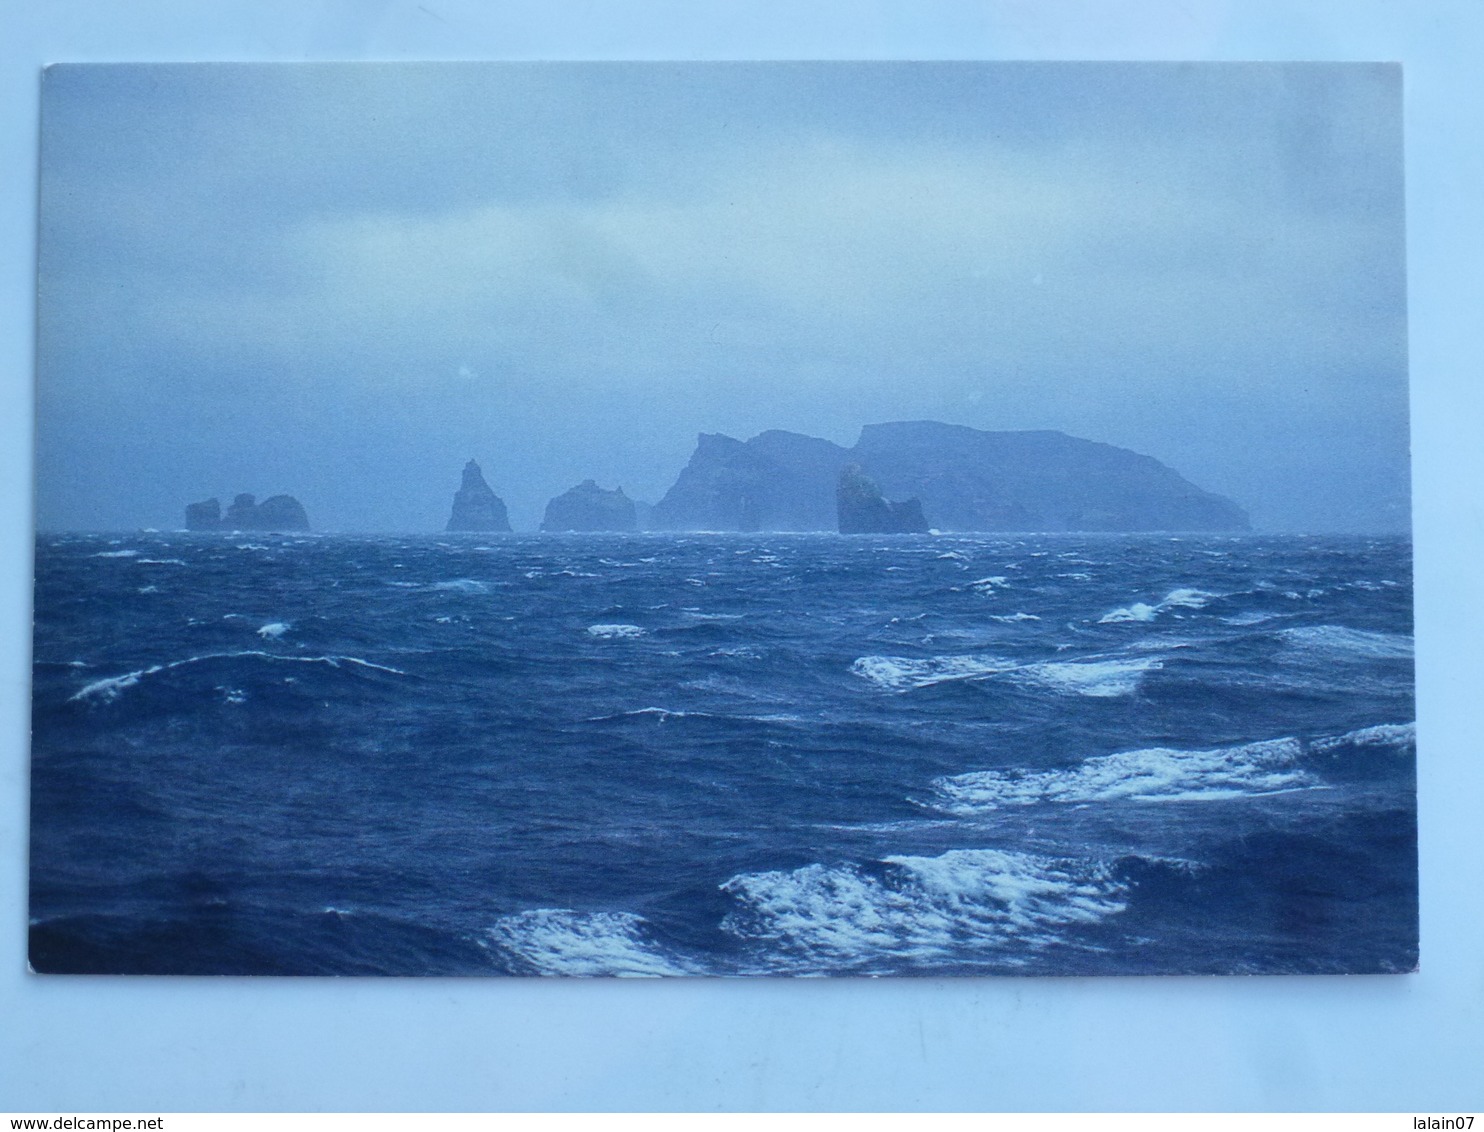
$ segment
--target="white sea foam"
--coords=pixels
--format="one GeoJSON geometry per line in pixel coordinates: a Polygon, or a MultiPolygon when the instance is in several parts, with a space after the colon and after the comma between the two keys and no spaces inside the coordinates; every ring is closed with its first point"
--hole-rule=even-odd
{"type": "Polygon", "coordinates": [[[742,905],[723,920],[723,929],[741,938],[768,943],[773,954],[826,971],[853,964],[869,969],[874,962],[928,962],[967,958],[1009,944],[1038,946],[1057,941],[1060,928],[1097,921],[1124,909],[1127,889],[1099,862],[1058,859],[1002,850],[960,848],[936,857],[888,856],[880,876],[850,865],[812,864],[799,869],[738,875],[721,886],[742,905]]]}
{"type": "Polygon", "coordinates": [[[1361,630],[1335,625],[1320,625],[1285,629],[1279,634],[1291,647],[1308,652],[1317,652],[1339,657],[1354,657],[1380,659],[1404,659],[1413,656],[1413,642],[1409,636],[1369,630],[1361,630]]]}
{"type": "Polygon", "coordinates": [[[136,685],[145,677],[190,665],[218,659],[251,658],[272,662],[322,664],[338,669],[344,664],[404,676],[408,674],[402,670],[351,656],[339,655],[311,657],[282,655],[253,650],[240,651],[205,654],[147,667],[118,676],[104,678],[90,683],[69,697],[69,701],[81,701],[95,698],[109,703],[117,698],[121,692],[136,685]]]}
{"type": "Polygon", "coordinates": [[[262,626],[257,630],[257,634],[264,639],[279,639],[290,627],[288,623],[280,622],[270,622],[262,626]]]}
{"type": "Polygon", "coordinates": [[[641,637],[646,635],[646,630],[641,627],[630,624],[596,624],[588,627],[587,632],[589,636],[601,639],[629,639],[641,637]]]}
{"type": "MultiPolygon", "coordinates": [[[[662,723],[672,719],[684,718],[690,713],[653,706],[621,712],[621,717],[653,717],[662,723]]],[[[599,720],[613,718],[611,715],[606,717],[595,717],[599,720]]]]}
{"type": "Polygon", "coordinates": [[[1091,758],[1069,768],[1043,771],[1009,769],[980,771],[939,779],[934,784],[940,799],[937,808],[951,813],[968,814],[1005,807],[1043,803],[1081,803],[1119,799],[1150,801],[1198,800],[1280,792],[1320,785],[1317,779],[1300,766],[1304,748],[1296,738],[1284,738],[1209,750],[1144,749],[1091,758]]]}
{"type": "Polygon", "coordinates": [[[86,685],[71,697],[69,701],[78,701],[96,697],[106,702],[111,702],[123,691],[138,684],[141,678],[159,672],[172,665],[156,665],[148,668],[134,671],[120,676],[103,678],[86,685]]]}
{"type": "Polygon", "coordinates": [[[1416,747],[1416,723],[1377,725],[1356,730],[1339,736],[1324,738],[1315,741],[1310,745],[1313,751],[1323,753],[1345,746],[1360,747],[1391,747],[1406,752],[1416,747]]]}
{"type": "Polygon", "coordinates": [[[952,587],[952,592],[961,592],[965,590],[970,590],[981,593],[987,594],[1007,584],[1007,578],[1003,576],[989,576],[965,583],[960,586],[952,587]]]}
{"type": "Polygon", "coordinates": [[[1027,665],[985,654],[970,654],[932,657],[922,659],[893,656],[868,656],[857,659],[851,666],[852,673],[887,691],[901,692],[947,682],[984,679],[1005,674],[1018,682],[1033,684],[1063,693],[1105,698],[1131,694],[1136,691],[1144,674],[1163,665],[1158,657],[1116,658],[1096,658],[1077,661],[1049,662],[1027,665]]]}
{"type": "Polygon", "coordinates": [[[1163,663],[1158,657],[1137,657],[1042,663],[1018,669],[1014,675],[1017,680],[1037,684],[1060,692],[1100,698],[1118,697],[1134,693],[1147,672],[1161,668],[1163,663]]]}
{"type": "Polygon", "coordinates": [[[185,561],[178,558],[165,558],[161,559],[147,558],[138,558],[138,564],[167,565],[175,565],[184,566],[188,564],[185,561]]]}
{"type": "Polygon", "coordinates": [[[1145,622],[1154,620],[1158,615],[1172,609],[1202,609],[1217,595],[1191,588],[1181,588],[1171,591],[1164,599],[1153,605],[1140,602],[1111,611],[1099,619],[1100,624],[1127,622],[1145,622]]]}
{"type": "Polygon", "coordinates": [[[469,593],[484,593],[488,591],[488,586],[483,582],[473,579],[463,578],[440,581],[432,584],[431,588],[436,591],[447,591],[469,593]]]}
{"type": "Polygon", "coordinates": [[[851,666],[852,673],[886,690],[897,692],[952,681],[981,679],[1017,668],[1016,662],[985,655],[961,655],[918,659],[888,656],[868,656],[857,659],[851,666]]]}
{"type": "Polygon", "coordinates": [[[554,908],[537,909],[501,917],[487,934],[496,944],[528,963],[541,975],[584,976],[647,976],[684,975],[692,972],[685,964],[666,954],[649,938],[643,917],[624,912],[583,912],[554,908]]]}
{"type": "Polygon", "coordinates": [[[996,622],[1013,623],[1033,621],[1038,621],[1042,619],[1038,616],[1022,612],[1015,612],[1017,613],[1006,615],[991,615],[988,619],[996,622]]]}
{"type": "Polygon", "coordinates": [[[1099,623],[1104,624],[1134,621],[1145,622],[1154,620],[1158,611],[1155,607],[1144,603],[1135,603],[1132,605],[1109,612],[1099,619],[1099,623]]]}
{"type": "Polygon", "coordinates": [[[131,549],[123,549],[123,550],[99,552],[89,556],[95,558],[134,558],[139,556],[140,551],[131,549]]]}

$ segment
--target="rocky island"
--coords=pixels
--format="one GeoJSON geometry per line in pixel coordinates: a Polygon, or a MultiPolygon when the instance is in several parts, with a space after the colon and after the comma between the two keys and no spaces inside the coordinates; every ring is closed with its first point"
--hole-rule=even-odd
{"type": "Polygon", "coordinates": [[[451,532],[467,531],[472,532],[511,531],[505,504],[488,485],[478,464],[471,458],[463,469],[461,486],[454,496],[450,518],[445,529],[451,532]]]}
{"type": "Polygon", "coordinates": [[[881,495],[919,500],[924,524],[941,530],[1050,532],[1059,531],[1235,531],[1251,529],[1247,515],[1231,500],[1199,488],[1151,456],[1053,431],[988,431],[928,421],[866,425],[853,449],[797,433],[770,430],[745,442],[717,434],[701,434],[690,461],[652,513],[650,527],[663,530],[816,531],[839,529],[841,472],[855,464],[881,495]]]}
{"type": "Polygon", "coordinates": [[[919,499],[914,498],[899,502],[885,500],[876,482],[862,472],[860,465],[852,463],[842,469],[837,485],[837,521],[839,534],[873,533],[923,533],[929,530],[919,499]]]}
{"type": "Polygon", "coordinates": [[[566,531],[635,531],[638,527],[635,503],[623,491],[621,487],[611,490],[602,489],[591,478],[548,502],[540,529],[547,532],[566,531]]]}
{"type": "Polygon", "coordinates": [[[308,531],[310,527],[305,509],[296,498],[284,494],[272,496],[258,503],[252,493],[242,493],[235,496],[233,502],[223,515],[218,499],[214,498],[198,503],[189,504],[186,509],[185,524],[187,531],[308,531]]]}

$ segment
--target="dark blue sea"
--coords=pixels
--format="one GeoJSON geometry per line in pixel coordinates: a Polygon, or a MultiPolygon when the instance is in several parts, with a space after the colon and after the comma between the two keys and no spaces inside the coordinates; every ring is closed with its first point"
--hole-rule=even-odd
{"type": "Polygon", "coordinates": [[[1405,539],[1184,536],[499,535],[403,537],[152,534],[42,537],[37,545],[30,956],[37,971],[425,975],[895,975],[1396,972],[1418,963],[1410,544],[1405,539]]]}

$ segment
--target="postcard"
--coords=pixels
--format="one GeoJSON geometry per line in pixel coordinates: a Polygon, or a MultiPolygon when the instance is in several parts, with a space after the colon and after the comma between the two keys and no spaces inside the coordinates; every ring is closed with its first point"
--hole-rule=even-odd
{"type": "Polygon", "coordinates": [[[29,961],[41,973],[599,976],[829,976],[1387,973],[1418,967],[1417,850],[1401,71],[1386,63],[633,63],[56,65],[45,73],[42,103],[29,961]]]}

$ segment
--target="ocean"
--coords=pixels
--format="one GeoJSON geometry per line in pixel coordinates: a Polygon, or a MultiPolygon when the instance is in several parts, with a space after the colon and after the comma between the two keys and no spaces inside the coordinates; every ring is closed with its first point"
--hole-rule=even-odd
{"type": "Polygon", "coordinates": [[[1415,969],[1418,954],[1411,544],[1382,537],[722,534],[357,536],[153,533],[40,536],[36,550],[29,956],[38,972],[402,975],[987,975],[1394,972],[1415,969]]]}

